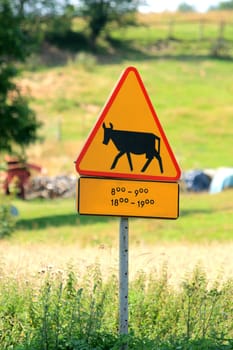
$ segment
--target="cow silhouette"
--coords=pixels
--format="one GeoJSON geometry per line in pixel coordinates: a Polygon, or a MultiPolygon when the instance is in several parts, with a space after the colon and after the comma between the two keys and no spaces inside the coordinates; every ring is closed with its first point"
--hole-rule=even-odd
{"type": "Polygon", "coordinates": [[[113,124],[109,123],[110,127],[106,127],[105,123],[103,123],[104,135],[103,144],[108,145],[109,141],[111,140],[119,152],[114,159],[112,164],[111,169],[115,168],[119,159],[126,153],[128,160],[131,172],[133,170],[133,166],[131,157],[131,153],[139,155],[145,154],[147,160],[143,167],[142,166],[141,172],[145,172],[154,157],[158,160],[159,165],[161,174],[163,170],[162,160],[160,154],[160,138],[156,135],[152,133],[131,131],[119,130],[113,130],[113,124]]]}

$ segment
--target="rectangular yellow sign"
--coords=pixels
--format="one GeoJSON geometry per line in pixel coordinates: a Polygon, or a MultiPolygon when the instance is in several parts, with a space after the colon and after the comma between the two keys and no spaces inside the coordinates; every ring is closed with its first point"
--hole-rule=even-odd
{"type": "Polygon", "coordinates": [[[160,182],[128,180],[85,177],[80,177],[78,182],[77,191],[77,210],[80,214],[89,215],[103,215],[135,217],[145,217],[169,219],[176,219],[179,215],[179,187],[178,183],[172,182],[160,182]]]}

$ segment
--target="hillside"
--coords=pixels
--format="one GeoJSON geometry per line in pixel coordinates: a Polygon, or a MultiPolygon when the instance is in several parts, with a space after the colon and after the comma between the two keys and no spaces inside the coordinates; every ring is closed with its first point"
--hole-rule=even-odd
{"type": "Polygon", "coordinates": [[[95,64],[88,70],[80,64],[73,63],[63,67],[57,67],[37,72],[25,72],[19,83],[29,92],[31,99],[31,104],[44,124],[42,132],[44,142],[30,148],[28,152],[30,158],[46,167],[50,173],[74,172],[73,163],[85,140],[121,73],[127,66],[132,65],[138,69],[162,125],[182,168],[206,168],[232,165],[231,149],[233,120],[232,115],[233,111],[232,102],[233,89],[232,82],[232,61],[205,59],[170,59],[153,57],[145,60],[128,60],[124,59],[119,63],[111,63],[103,65],[95,64]]]}

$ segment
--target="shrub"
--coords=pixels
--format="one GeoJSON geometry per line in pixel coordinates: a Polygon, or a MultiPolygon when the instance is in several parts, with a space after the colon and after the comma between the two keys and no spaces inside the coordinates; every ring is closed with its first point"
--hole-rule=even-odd
{"type": "Polygon", "coordinates": [[[125,336],[118,336],[118,281],[115,275],[104,281],[97,265],[90,267],[82,279],[71,267],[65,272],[49,270],[37,275],[36,279],[27,281],[16,280],[10,276],[3,276],[0,280],[0,338],[1,350],[9,349],[17,350],[119,350],[127,342],[129,350],[228,350],[232,349],[233,341],[232,309],[233,281],[229,280],[221,285],[217,280],[212,286],[208,286],[206,276],[198,267],[191,276],[186,278],[182,286],[176,291],[169,284],[165,268],[161,276],[140,274],[130,285],[129,302],[130,317],[129,322],[129,334],[125,336]]]}
{"type": "Polygon", "coordinates": [[[7,203],[2,204],[1,202],[0,207],[0,239],[10,235],[14,230],[15,226],[15,220],[14,215],[18,214],[17,213],[17,209],[7,202],[7,203]]]}

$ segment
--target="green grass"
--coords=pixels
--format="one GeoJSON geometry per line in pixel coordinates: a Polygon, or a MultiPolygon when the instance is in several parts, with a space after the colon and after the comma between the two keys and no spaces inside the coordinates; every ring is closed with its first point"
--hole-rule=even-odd
{"type": "MultiPolygon", "coordinates": [[[[47,201],[45,200],[23,201],[16,200],[15,204],[18,208],[20,213],[17,224],[17,230],[10,238],[12,242],[18,242],[22,244],[30,243],[51,243],[68,244],[76,242],[83,246],[93,246],[101,244],[115,245],[118,240],[119,218],[102,216],[98,217],[94,216],[81,216],[76,212],[75,203],[75,199],[58,199],[47,201]]],[[[167,220],[130,218],[129,223],[129,237],[132,242],[139,242],[149,244],[154,244],[160,242],[181,242],[202,243],[219,241],[220,242],[232,241],[233,224],[232,213],[233,208],[231,203],[232,191],[228,190],[216,195],[211,195],[207,193],[201,194],[189,194],[181,193],[180,200],[180,217],[176,220],[167,220]]]]}
{"type": "Polygon", "coordinates": [[[0,337],[1,349],[24,350],[111,350],[120,349],[122,345],[128,343],[128,348],[132,350],[175,350],[179,349],[196,350],[232,350],[232,281],[228,281],[220,286],[219,281],[215,281],[209,286],[205,273],[198,267],[191,276],[185,278],[179,290],[175,290],[169,285],[166,267],[159,273],[148,276],[141,274],[130,284],[129,303],[129,336],[118,337],[118,298],[116,293],[118,282],[116,276],[111,276],[105,281],[97,265],[89,268],[83,278],[79,278],[76,270],[70,268],[65,272],[56,272],[51,270],[37,276],[37,281],[32,280],[20,281],[3,273],[0,282],[1,291],[0,296],[0,337]]]}

